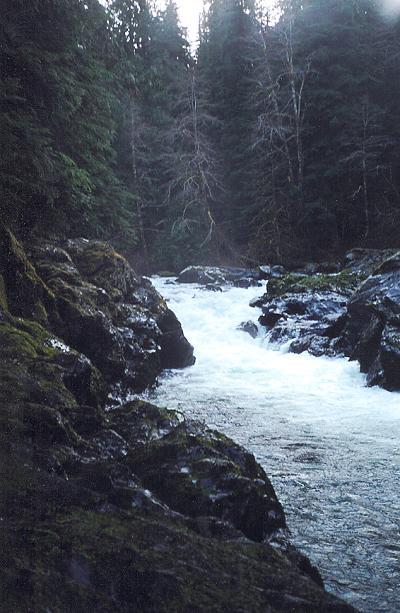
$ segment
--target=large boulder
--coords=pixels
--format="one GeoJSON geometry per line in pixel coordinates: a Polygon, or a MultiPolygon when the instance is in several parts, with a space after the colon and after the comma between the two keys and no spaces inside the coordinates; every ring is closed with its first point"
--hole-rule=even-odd
{"type": "Polygon", "coordinates": [[[8,309],[17,316],[25,317],[39,321],[46,324],[48,320],[48,310],[54,311],[54,296],[37,273],[34,267],[26,254],[22,245],[15,237],[11,231],[0,222],[0,306],[8,309]]]}
{"type": "Polygon", "coordinates": [[[267,291],[263,296],[252,301],[251,306],[262,308],[262,313],[258,320],[269,332],[269,341],[281,344],[289,342],[289,351],[296,353],[307,351],[313,355],[336,355],[344,352],[339,339],[346,322],[347,303],[354,290],[360,282],[357,274],[344,272],[339,274],[316,274],[312,276],[295,273],[291,273],[280,277],[270,278],[267,284],[267,291]]]}
{"type": "Polygon", "coordinates": [[[69,345],[90,358],[111,385],[118,383],[118,391],[114,395],[122,395],[130,390],[141,391],[154,382],[162,368],[181,368],[194,363],[193,349],[184,336],[180,324],[165,302],[148,281],[137,276],[126,260],[107,243],[82,239],[74,239],[62,243],[42,242],[33,246],[30,254],[36,270],[54,297],[58,316],[52,320],[53,329],[69,345]]]}
{"type": "Polygon", "coordinates": [[[366,373],[368,385],[379,385],[389,390],[400,390],[400,252],[391,250],[370,250],[356,249],[346,255],[346,267],[341,273],[329,274],[316,273],[307,275],[292,272],[280,278],[269,277],[266,294],[251,301],[251,306],[261,308],[262,313],[258,321],[268,330],[270,342],[287,343],[290,352],[299,353],[306,351],[316,356],[329,355],[344,355],[359,361],[362,372],[366,373]]]}
{"type": "Polygon", "coordinates": [[[141,477],[143,484],[163,500],[174,510],[192,517],[214,517],[231,524],[251,540],[261,541],[286,525],[284,514],[281,506],[270,483],[261,467],[255,462],[254,457],[226,437],[195,422],[183,422],[166,435],[151,442],[146,449],[140,449],[130,457],[130,464],[136,474],[141,477]]]}
{"type": "Polygon", "coordinates": [[[344,260],[344,266],[346,270],[356,273],[363,277],[364,279],[374,272],[382,263],[396,255],[397,251],[396,249],[388,249],[384,250],[378,249],[372,249],[356,248],[346,252],[344,260]]]}

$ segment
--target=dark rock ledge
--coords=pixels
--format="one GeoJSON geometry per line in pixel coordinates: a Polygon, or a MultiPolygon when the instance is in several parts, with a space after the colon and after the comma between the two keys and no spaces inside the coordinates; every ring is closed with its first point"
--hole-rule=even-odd
{"type": "Polygon", "coordinates": [[[0,572],[1,610],[24,612],[150,611],[341,612],[354,610],[323,590],[319,575],[306,558],[288,545],[274,548],[269,540],[286,529],[285,516],[268,478],[253,456],[224,436],[171,411],[138,401],[128,402],[113,411],[105,411],[109,390],[139,390],[152,383],[163,366],[184,366],[193,362],[193,352],[174,316],[150,285],[136,276],[123,258],[103,243],[78,240],[62,244],[46,243],[33,247],[29,257],[10,232],[0,228],[0,572]]]}

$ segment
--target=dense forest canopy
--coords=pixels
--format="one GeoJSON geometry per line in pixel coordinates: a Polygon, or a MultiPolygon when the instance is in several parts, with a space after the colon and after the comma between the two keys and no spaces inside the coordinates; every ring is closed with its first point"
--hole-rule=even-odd
{"type": "Polygon", "coordinates": [[[291,261],[327,258],[353,245],[380,247],[399,246],[400,194],[400,22],[390,4],[369,0],[280,0],[278,20],[272,19],[262,2],[251,0],[206,0],[199,30],[199,46],[195,53],[190,48],[174,2],[170,0],[161,9],[148,0],[10,0],[1,0],[0,45],[0,111],[1,115],[0,204],[1,218],[23,236],[29,233],[109,238],[144,270],[177,269],[189,263],[291,261]]]}

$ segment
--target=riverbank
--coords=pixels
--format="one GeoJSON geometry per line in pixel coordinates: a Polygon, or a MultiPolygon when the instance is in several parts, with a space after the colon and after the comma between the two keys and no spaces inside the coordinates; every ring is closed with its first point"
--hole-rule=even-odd
{"type": "Polygon", "coordinates": [[[285,515],[267,476],[254,457],[224,435],[215,432],[181,414],[138,401],[129,401],[130,396],[152,384],[163,369],[193,365],[193,350],[173,312],[147,281],[137,277],[126,261],[107,244],[83,240],[42,242],[25,249],[5,227],[0,228],[0,315],[1,483],[0,514],[3,528],[0,567],[3,610],[100,611],[322,611],[350,611],[354,609],[323,590],[319,574],[304,556],[286,542],[275,548],[267,541],[286,526],[285,515]]]}
{"type": "Polygon", "coordinates": [[[246,289],[224,286],[222,292],[208,291],[192,284],[171,284],[167,279],[155,279],[154,283],[177,314],[190,340],[196,348],[196,365],[190,369],[165,373],[160,380],[160,384],[148,397],[151,401],[182,410],[189,417],[196,417],[233,438],[252,452],[268,474],[284,507],[293,540],[319,567],[328,588],[364,611],[397,612],[399,605],[397,585],[399,581],[398,558],[399,531],[397,518],[400,514],[399,477],[400,398],[398,393],[366,385],[366,379],[357,362],[341,357],[315,357],[306,352],[299,354],[288,352],[288,342],[282,345],[269,342],[269,332],[257,322],[262,310],[248,303],[263,292],[263,288],[253,287],[246,289]],[[250,319],[258,326],[258,335],[255,339],[237,327],[250,319]]]}

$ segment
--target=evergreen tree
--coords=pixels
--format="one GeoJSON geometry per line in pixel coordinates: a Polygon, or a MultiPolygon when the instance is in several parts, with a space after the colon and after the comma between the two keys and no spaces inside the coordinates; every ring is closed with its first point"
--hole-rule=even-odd
{"type": "Polygon", "coordinates": [[[66,234],[111,235],[119,228],[130,242],[133,238],[129,215],[125,206],[128,195],[116,178],[112,167],[114,154],[112,144],[114,128],[111,110],[110,77],[102,60],[97,36],[100,32],[106,37],[104,9],[95,0],[83,4],[78,0],[48,0],[29,2],[3,0],[5,18],[1,34],[1,73],[4,86],[1,109],[3,151],[1,166],[1,200],[4,218],[20,228],[52,228],[66,234]]]}
{"type": "Polygon", "coordinates": [[[210,4],[202,34],[198,57],[199,70],[209,91],[209,104],[221,128],[213,134],[215,146],[222,160],[224,179],[224,191],[217,210],[217,220],[221,228],[226,228],[226,235],[234,235],[236,244],[244,246],[249,238],[246,228],[248,224],[248,187],[251,177],[252,160],[250,139],[252,115],[248,103],[249,84],[253,70],[255,3],[236,0],[213,0],[210,4]]]}

